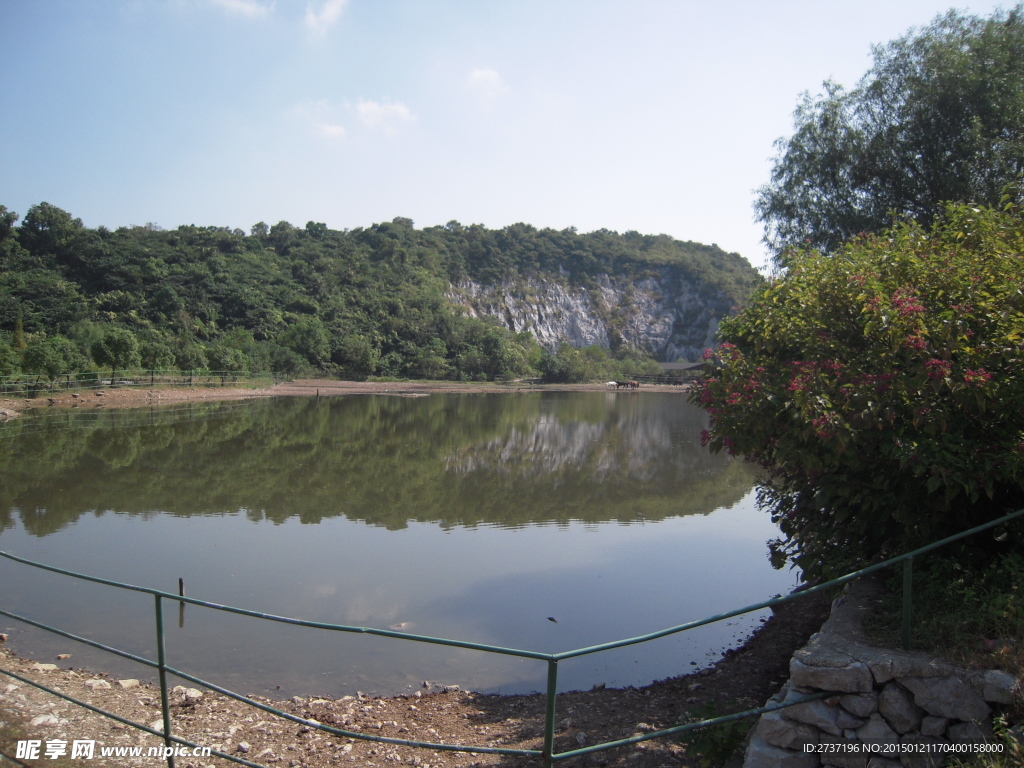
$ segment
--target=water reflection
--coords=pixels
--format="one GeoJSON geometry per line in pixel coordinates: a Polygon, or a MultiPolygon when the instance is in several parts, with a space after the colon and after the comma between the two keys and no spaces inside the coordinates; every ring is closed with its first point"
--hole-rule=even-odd
{"type": "MultiPolygon", "coordinates": [[[[311,620],[382,628],[403,624],[418,633],[541,651],[560,651],[655,630],[761,600],[792,587],[793,575],[770,570],[763,543],[774,531],[752,502],[752,477],[743,465],[699,448],[703,415],[675,394],[531,393],[394,398],[377,396],[194,405],[167,410],[47,414],[15,420],[0,430],[0,548],[72,570],[174,592],[183,576],[188,596],[311,620]]],[[[427,678],[481,690],[525,691],[543,688],[544,666],[481,654],[270,625],[189,606],[186,616],[167,615],[168,651],[194,673],[245,691],[304,693],[398,692],[427,678]]],[[[153,653],[152,606],[144,600],[0,561],[3,607],[142,655],[153,653]]],[[[757,622],[755,618],[565,665],[562,688],[638,684],[703,665],[757,622]]],[[[68,651],[68,642],[11,624],[14,649],[41,658],[68,651]]],[[[146,674],[88,648],[78,648],[74,663],[128,677],[146,674]]]]}
{"type": "Polygon", "coordinates": [[[412,521],[471,526],[482,524],[508,526],[575,519],[595,522],[705,513],[735,503],[752,485],[744,465],[707,454],[695,441],[704,416],[677,396],[636,397],[563,393],[530,393],[517,395],[470,395],[411,399],[378,396],[316,400],[294,399],[213,405],[199,404],[173,411],[70,413],[15,420],[0,431],[0,531],[18,517],[27,530],[41,537],[59,530],[84,514],[165,512],[176,515],[243,513],[251,519],[280,522],[295,517],[308,524],[338,515],[397,530],[412,521]]]}

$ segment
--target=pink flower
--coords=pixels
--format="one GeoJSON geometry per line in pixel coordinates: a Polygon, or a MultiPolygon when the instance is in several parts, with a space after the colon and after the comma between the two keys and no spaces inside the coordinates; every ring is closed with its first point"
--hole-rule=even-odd
{"type": "Polygon", "coordinates": [[[925,308],[920,303],[918,298],[903,289],[898,289],[892,296],[893,303],[900,315],[905,317],[914,314],[924,312],[925,308]]]}
{"type": "Polygon", "coordinates": [[[925,363],[925,367],[927,376],[935,380],[940,380],[949,376],[951,372],[951,362],[932,358],[925,363]]]}
{"type": "Polygon", "coordinates": [[[905,340],[904,344],[908,349],[921,350],[925,349],[927,345],[926,341],[918,335],[912,335],[905,340]]]}
{"type": "Polygon", "coordinates": [[[964,381],[969,386],[981,386],[992,379],[992,375],[983,368],[975,370],[968,369],[964,374],[964,381]]]}

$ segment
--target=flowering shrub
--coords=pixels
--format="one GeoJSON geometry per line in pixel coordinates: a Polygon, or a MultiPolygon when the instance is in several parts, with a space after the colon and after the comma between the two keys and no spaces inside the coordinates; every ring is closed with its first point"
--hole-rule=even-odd
{"type": "Polygon", "coordinates": [[[892,555],[1024,505],[1024,218],[1016,207],[1000,210],[952,204],[929,231],[908,223],[878,235],[862,235],[827,258],[810,249],[787,254],[788,271],[765,286],[744,312],[721,323],[722,346],[707,354],[711,365],[692,398],[710,413],[710,430],[702,437],[712,450],[725,450],[761,464],[766,471],[761,501],[770,507],[786,538],[775,545],[779,561],[787,556],[810,573],[833,573],[887,553],[892,555]]]}

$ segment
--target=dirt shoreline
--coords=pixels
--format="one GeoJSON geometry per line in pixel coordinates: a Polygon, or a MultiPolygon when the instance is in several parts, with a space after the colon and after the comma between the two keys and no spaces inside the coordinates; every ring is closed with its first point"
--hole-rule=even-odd
{"type": "MultiPolygon", "coordinates": [[[[556,751],[563,751],[608,740],[626,738],[692,720],[760,706],[788,677],[788,658],[824,622],[830,601],[818,594],[782,605],[741,648],[728,652],[716,665],[695,673],[656,682],[642,688],[606,689],[560,694],[557,703],[556,751]]],[[[329,735],[213,693],[177,688],[171,699],[174,733],[191,741],[268,765],[295,768],[327,768],[340,765],[379,766],[402,764],[433,768],[488,766],[515,768],[541,765],[536,758],[436,751],[370,742],[329,735]]],[[[249,698],[305,719],[376,736],[516,749],[541,749],[545,701],[544,695],[487,695],[432,686],[412,694],[388,698],[299,696],[280,702],[251,694],[249,698]]],[[[0,752],[13,757],[15,739],[63,740],[94,739],[98,746],[159,746],[159,738],[143,734],[0,673],[0,752]]],[[[159,689],[151,683],[119,680],[73,667],[73,657],[39,662],[18,657],[0,644],[0,667],[135,722],[159,726],[159,689]]],[[[567,761],[564,765],[651,768],[701,765],[697,749],[667,737],[567,761]]],[[[218,758],[179,758],[178,768],[198,768],[228,764],[218,758]]],[[[162,761],[143,757],[106,763],[119,766],[159,766],[162,761]]],[[[24,760],[26,766],[60,766],[51,759],[24,760]]],[[[105,765],[98,759],[67,762],[63,765],[105,765]]]]}
{"type": "MultiPolygon", "coordinates": [[[[556,750],[561,751],[668,727],[690,720],[760,706],[788,677],[788,659],[826,619],[829,601],[816,595],[779,606],[765,624],[745,643],[708,669],[635,688],[564,693],[558,697],[556,750]]],[[[294,768],[325,768],[338,765],[383,766],[402,764],[433,768],[480,766],[511,768],[540,765],[539,759],[426,750],[361,741],[324,734],[207,691],[198,696],[181,688],[171,701],[175,734],[261,764],[294,768]]],[[[249,698],[301,717],[341,728],[387,737],[521,749],[540,749],[545,701],[541,694],[504,696],[431,688],[392,698],[296,697],[282,703],[254,695],[249,698]]],[[[190,401],[236,400],[255,397],[375,394],[418,397],[438,393],[504,393],[520,391],[605,391],[604,385],[548,386],[405,382],[347,382],[308,379],[260,389],[116,389],[25,400],[0,400],[0,409],[13,415],[42,408],[110,408],[155,406],[190,401]]],[[[95,739],[98,746],[158,746],[161,741],[0,674],[0,753],[13,758],[15,739],[95,739]]],[[[73,667],[73,657],[39,662],[20,658],[0,644],[0,667],[136,722],[151,724],[159,719],[159,691],[150,683],[123,682],[73,667]]],[[[697,748],[672,739],[658,739],[566,761],[565,765],[652,768],[701,765],[697,748]]],[[[5,761],[0,755],[0,766],[104,765],[103,759],[5,761]]],[[[159,766],[160,758],[120,758],[105,764],[121,766],[159,766]]],[[[178,759],[178,768],[228,765],[218,758],[178,759]]],[[[639,391],[686,393],[684,387],[654,386],[639,391]]]]}
{"type": "MultiPolygon", "coordinates": [[[[321,397],[368,394],[412,397],[451,393],[505,393],[543,391],[611,391],[603,384],[542,385],[515,382],[508,384],[454,382],[364,382],[311,379],[282,382],[276,386],[255,388],[227,387],[120,387],[45,395],[34,398],[0,398],[0,422],[22,413],[51,408],[127,408],[165,405],[177,403],[275,397],[321,397]]],[[[687,394],[687,385],[644,385],[636,392],[618,391],[623,396],[647,392],[687,394]]]]}

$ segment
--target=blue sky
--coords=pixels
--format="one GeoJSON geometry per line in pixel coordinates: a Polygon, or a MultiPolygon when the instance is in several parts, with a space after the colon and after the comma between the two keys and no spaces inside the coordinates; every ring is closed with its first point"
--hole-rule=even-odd
{"type": "MultiPolygon", "coordinates": [[[[324,222],[333,229],[354,228],[405,215],[421,227],[457,220],[498,228],[521,220],[539,227],[634,230],[721,245],[760,266],[765,260],[761,228],[752,218],[753,191],[768,180],[774,140],[791,132],[793,110],[802,91],[818,92],[827,77],[851,87],[870,65],[870,46],[895,38],[954,6],[929,0],[736,0],[732,2],[552,0],[0,0],[0,87],[5,92],[0,120],[0,203],[23,215],[31,204],[49,201],[94,226],[199,224],[248,228],[257,221],[324,222]]],[[[998,5],[969,2],[954,7],[987,17],[998,5]]]]}

